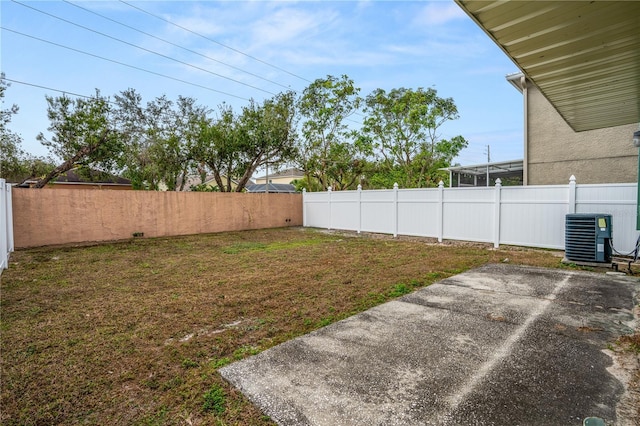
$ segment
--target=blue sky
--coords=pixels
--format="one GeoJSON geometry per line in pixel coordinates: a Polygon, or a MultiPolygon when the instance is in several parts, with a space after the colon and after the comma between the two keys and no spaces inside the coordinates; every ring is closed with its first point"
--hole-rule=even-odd
{"type": "MultiPolygon", "coordinates": [[[[198,103],[214,108],[224,101],[239,109],[250,98],[261,100],[289,88],[301,93],[310,81],[329,75],[348,75],[365,96],[376,89],[435,87],[440,97],[452,97],[459,109],[460,119],[448,123],[440,132],[443,139],[462,134],[470,143],[456,161],[466,165],[486,162],[486,146],[491,145],[491,161],[522,159],[522,95],[506,81],[505,74],[519,71],[508,57],[451,1],[222,1],[92,1],[31,1],[18,3],[8,0],[1,0],[1,69],[9,79],[83,95],[92,95],[97,87],[103,95],[111,95],[134,87],[146,101],[162,95],[175,99],[180,95],[196,98],[198,103]],[[132,68],[141,68],[195,84],[188,84],[132,68]],[[78,50],[125,64],[130,67],[83,54],[78,50]],[[178,24],[189,32],[165,21],[178,24]],[[66,22],[41,12],[63,18],[66,22]]],[[[13,118],[10,128],[22,136],[24,149],[42,156],[48,151],[36,141],[36,135],[47,128],[45,95],[58,96],[62,93],[12,82],[6,93],[4,108],[14,103],[20,107],[20,113],[13,118]]]]}

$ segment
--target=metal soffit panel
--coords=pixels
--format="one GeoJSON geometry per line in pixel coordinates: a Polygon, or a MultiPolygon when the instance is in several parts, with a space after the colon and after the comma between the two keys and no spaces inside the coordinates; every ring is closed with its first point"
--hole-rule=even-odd
{"type": "Polygon", "coordinates": [[[505,52],[540,90],[567,122],[576,131],[581,131],[640,122],[640,1],[489,1],[455,0],[458,4],[505,52]]]}

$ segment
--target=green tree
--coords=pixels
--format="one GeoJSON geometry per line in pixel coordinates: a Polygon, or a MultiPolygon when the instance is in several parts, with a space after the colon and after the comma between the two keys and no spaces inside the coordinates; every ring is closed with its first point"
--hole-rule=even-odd
{"type": "Polygon", "coordinates": [[[354,82],[345,75],[338,78],[330,75],[325,78],[316,80],[305,89],[297,104],[304,121],[302,125],[302,139],[298,161],[301,168],[305,173],[306,182],[313,188],[312,179],[317,180],[321,189],[326,190],[330,185],[335,185],[341,189],[347,188],[357,180],[359,162],[355,160],[358,155],[358,147],[352,144],[353,133],[345,122],[351,116],[359,109],[362,100],[358,95],[359,89],[354,86],[354,82]]]}
{"type": "Polygon", "coordinates": [[[196,141],[191,150],[192,155],[197,164],[206,166],[200,167],[202,183],[206,174],[206,167],[212,172],[218,189],[222,192],[232,192],[232,180],[236,175],[237,171],[238,153],[239,146],[236,125],[237,119],[231,107],[223,103],[218,109],[218,118],[214,120],[201,120],[200,129],[196,141]]]}
{"type": "Polygon", "coordinates": [[[62,159],[62,163],[41,179],[35,187],[40,188],[44,187],[49,181],[75,167],[95,167],[107,172],[117,169],[122,150],[122,143],[110,120],[110,107],[109,98],[102,97],[97,89],[94,97],[71,99],[65,95],[60,97],[46,97],[48,105],[48,117],[51,123],[48,129],[52,134],[51,139],[47,139],[41,132],[36,138],[49,149],[51,153],[62,159]]]}
{"type": "Polygon", "coordinates": [[[366,159],[362,150],[357,143],[345,142],[331,144],[327,153],[328,160],[326,170],[326,174],[334,190],[340,190],[355,189],[357,185],[363,182],[364,176],[370,164],[366,159]]]}
{"type": "Polygon", "coordinates": [[[148,105],[147,110],[151,115],[153,124],[149,130],[152,137],[151,153],[162,181],[163,181],[169,191],[184,190],[188,175],[194,168],[192,151],[198,140],[201,123],[205,120],[208,111],[205,107],[197,105],[195,99],[179,96],[173,109],[173,103],[164,97],[156,98],[155,102],[148,105]]]}
{"type": "Polygon", "coordinates": [[[179,96],[175,103],[164,96],[157,97],[143,106],[141,96],[133,89],[129,89],[115,96],[114,122],[123,141],[124,149],[124,175],[131,180],[135,188],[142,189],[159,190],[163,183],[168,190],[183,190],[186,183],[188,174],[195,169],[191,152],[199,136],[201,122],[205,120],[209,109],[196,104],[196,99],[179,96]]]}
{"type": "MultiPolygon", "coordinates": [[[[55,167],[50,159],[41,158],[30,154],[23,150],[21,137],[9,129],[9,125],[13,116],[18,113],[19,109],[17,105],[13,104],[8,109],[0,109],[0,178],[8,180],[6,181],[19,183],[30,177],[39,177],[43,176],[49,172],[55,167]]],[[[0,102],[4,104],[5,93],[10,84],[5,81],[4,73],[0,73],[0,102]]]]}
{"type": "Polygon", "coordinates": [[[217,120],[201,120],[200,136],[191,151],[196,164],[206,164],[207,168],[212,171],[219,190],[225,192],[242,191],[255,171],[268,164],[274,167],[288,162],[296,157],[295,110],[295,96],[293,92],[285,92],[266,100],[261,105],[252,100],[248,106],[243,107],[241,115],[236,115],[230,107],[224,104],[219,107],[217,120]],[[232,186],[233,180],[238,181],[235,190],[232,186]]]}
{"type": "Polygon", "coordinates": [[[123,175],[131,181],[134,189],[141,189],[158,190],[161,179],[160,173],[152,155],[153,141],[149,134],[149,123],[147,112],[142,104],[142,96],[133,89],[128,89],[114,96],[115,107],[113,113],[114,124],[121,138],[123,145],[123,175]]]}
{"type": "MultiPolygon", "coordinates": [[[[13,104],[8,109],[0,109],[0,178],[13,179],[26,173],[24,161],[25,154],[21,147],[22,140],[19,135],[11,131],[8,127],[11,121],[13,115],[17,114],[19,109],[17,105],[13,104]]],[[[3,105],[4,103],[5,92],[10,85],[6,82],[4,73],[0,73],[0,100],[3,105]]]]}
{"type": "Polygon", "coordinates": [[[401,88],[387,92],[382,89],[377,89],[366,98],[365,117],[362,134],[371,140],[378,156],[378,170],[371,178],[371,185],[389,187],[395,182],[404,187],[419,187],[436,186],[438,181],[445,176],[437,169],[449,166],[453,158],[469,143],[461,136],[456,136],[448,140],[439,138],[438,131],[445,122],[459,118],[457,107],[452,98],[439,98],[435,89],[426,89],[420,88],[416,90],[401,88]]]}
{"type": "Polygon", "coordinates": [[[240,150],[240,167],[237,173],[239,179],[237,191],[241,191],[258,168],[269,166],[276,169],[296,158],[298,153],[296,144],[297,140],[297,135],[295,131],[296,123],[295,93],[290,91],[275,96],[266,100],[260,105],[252,101],[248,106],[244,107],[238,123],[240,150]]]}

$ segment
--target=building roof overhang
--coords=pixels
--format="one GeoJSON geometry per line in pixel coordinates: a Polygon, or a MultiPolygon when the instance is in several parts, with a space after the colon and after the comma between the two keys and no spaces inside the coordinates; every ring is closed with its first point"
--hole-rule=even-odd
{"type": "MultiPolygon", "coordinates": [[[[535,84],[568,124],[577,132],[640,122],[640,1],[574,1],[454,0],[515,63],[529,80],[535,84]]],[[[509,81],[517,87],[515,81],[509,81]]]]}

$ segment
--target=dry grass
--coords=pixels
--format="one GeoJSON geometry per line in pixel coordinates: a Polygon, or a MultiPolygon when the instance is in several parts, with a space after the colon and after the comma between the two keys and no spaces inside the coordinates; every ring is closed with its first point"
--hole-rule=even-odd
{"type": "Polygon", "coordinates": [[[171,238],[145,239],[83,247],[44,248],[19,251],[12,255],[10,268],[1,275],[1,423],[5,425],[83,424],[108,425],[264,425],[272,423],[219,376],[217,368],[456,273],[490,262],[501,262],[558,267],[561,259],[551,251],[513,249],[491,250],[481,245],[436,245],[413,239],[367,238],[290,228],[171,238]]]}

